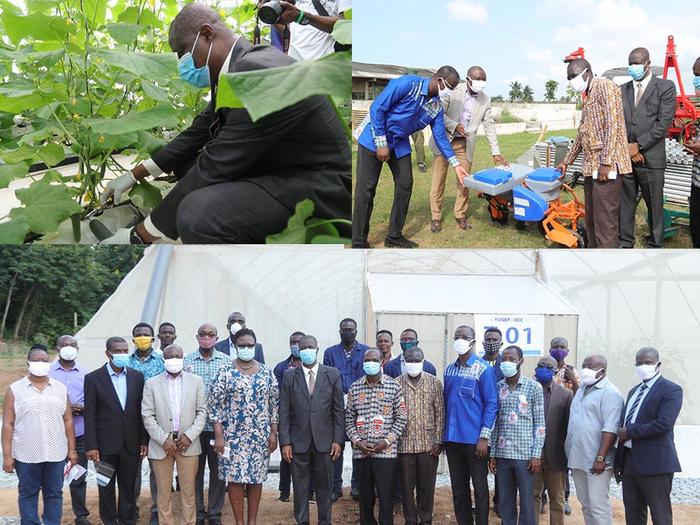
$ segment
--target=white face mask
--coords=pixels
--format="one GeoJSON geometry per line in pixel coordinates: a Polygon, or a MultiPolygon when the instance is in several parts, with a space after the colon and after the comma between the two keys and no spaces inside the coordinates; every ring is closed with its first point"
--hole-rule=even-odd
{"type": "Polygon", "coordinates": [[[172,374],[176,374],[180,373],[183,369],[184,363],[184,358],[170,358],[164,360],[165,366],[166,371],[172,374]]]}
{"type": "Polygon", "coordinates": [[[581,93],[585,91],[588,85],[588,81],[583,78],[583,76],[589,69],[585,69],[581,74],[573,78],[569,82],[569,84],[573,90],[577,93],[581,93]]]}
{"type": "Polygon", "coordinates": [[[471,346],[471,342],[467,341],[463,339],[458,339],[453,342],[455,352],[460,356],[466,354],[469,350],[471,346]]]}
{"type": "Polygon", "coordinates": [[[28,369],[31,375],[38,377],[44,377],[48,375],[50,367],[50,363],[41,361],[37,362],[28,362],[28,369]]]}
{"type": "Polygon", "coordinates": [[[486,80],[474,80],[470,78],[469,80],[470,84],[469,88],[470,86],[471,91],[477,94],[481,92],[485,89],[486,84],[486,80]]]}
{"type": "Polygon", "coordinates": [[[640,365],[635,367],[635,371],[638,376],[642,381],[646,381],[654,377],[657,373],[657,365],[640,365]]]}
{"type": "MultiPolygon", "coordinates": [[[[454,87],[449,85],[447,81],[443,78],[439,78],[439,80],[441,80],[443,84],[443,88],[441,89],[439,88],[439,93],[438,93],[440,100],[449,99],[450,94],[454,87]]],[[[438,86],[439,87],[439,83],[438,86]]]]}
{"type": "Polygon", "coordinates": [[[236,322],[231,325],[230,330],[231,335],[234,335],[244,327],[240,324],[241,323],[236,322]]]}
{"type": "Polygon", "coordinates": [[[59,356],[62,360],[67,361],[73,361],[77,358],[78,354],[77,348],[70,346],[63,346],[59,351],[59,356]]]}
{"type": "Polygon", "coordinates": [[[587,368],[583,368],[580,374],[581,378],[581,382],[584,386],[588,386],[593,384],[597,382],[600,378],[596,376],[600,370],[594,370],[587,368]]]}
{"type": "Polygon", "coordinates": [[[416,363],[412,363],[406,362],[405,365],[407,374],[412,377],[416,377],[422,373],[423,369],[423,365],[424,361],[416,363]]]}

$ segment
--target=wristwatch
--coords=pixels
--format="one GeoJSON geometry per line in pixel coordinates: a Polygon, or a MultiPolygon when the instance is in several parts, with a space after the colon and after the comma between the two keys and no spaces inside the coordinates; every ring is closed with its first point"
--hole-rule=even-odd
{"type": "Polygon", "coordinates": [[[310,20],[309,14],[302,10],[301,11],[300,16],[298,20],[297,20],[300,25],[307,25],[311,23],[311,18],[310,20]]]}
{"type": "Polygon", "coordinates": [[[604,463],[605,461],[605,457],[600,455],[596,456],[596,462],[599,463],[604,463]]]}

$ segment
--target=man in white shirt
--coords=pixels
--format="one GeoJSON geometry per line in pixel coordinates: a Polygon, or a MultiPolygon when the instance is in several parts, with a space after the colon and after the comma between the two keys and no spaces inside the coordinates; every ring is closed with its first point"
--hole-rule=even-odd
{"type": "Polygon", "coordinates": [[[334,52],[335,41],[330,34],[336,22],[344,17],[344,13],[352,8],[352,0],[296,0],[295,4],[284,1],[279,2],[285,8],[280,18],[280,23],[289,25],[290,39],[289,56],[297,60],[306,60],[319,58],[334,52]]]}

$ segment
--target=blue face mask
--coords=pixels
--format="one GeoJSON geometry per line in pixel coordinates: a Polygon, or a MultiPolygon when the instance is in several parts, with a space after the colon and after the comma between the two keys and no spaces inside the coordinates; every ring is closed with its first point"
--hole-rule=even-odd
{"type": "Polygon", "coordinates": [[[381,370],[381,363],[377,362],[369,361],[365,361],[363,364],[363,370],[367,376],[375,376],[379,374],[381,370]]]}
{"type": "Polygon", "coordinates": [[[412,341],[400,342],[400,346],[403,352],[418,345],[418,342],[419,341],[416,340],[412,341]]]}
{"type": "Polygon", "coordinates": [[[695,76],[693,81],[693,85],[696,90],[700,90],[700,76],[695,76]]]}
{"type": "Polygon", "coordinates": [[[516,375],[518,371],[518,364],[507,361],[503,361],[500,365],[500,368],[504,376],[508,378],[512,377],[516,375]]]}
{"type": "Polygon", "coordinates": [[[205,65],[199,68],[195,67],[192,53],[194,50],[200,34],[199,31],[193,45],[191,52],[185,53],[178,61],[178,69],[180,77],[185,81],[199,88],[210,87],[210,74],[208,62],[212,47],[213,41],[210,45],[205,65]]]}
{"type": "Polygon", "coordinates": [[[544,367],[539,367],[535,369],[535,376],[536,380],[542,384],[547,384],[552,381],[555,373],[555,369],[544,367]]]}
{"type": "Polygon", "coordinates": [[[308,349],[303,349],[299,351],[299,353],[302,363],[306,365],[312,365],[316,362],[317,358],[317,349],[313,348],[306,348],[308,349]]]}
{"type": "Polygon", "coordinates": [[[254,359],[255,355],[255,346],[251,347],[236,347],[237,351],[237,356],[239,360],[246,361],[250,361],[254,359]]]}
{"type": "Polygon", "coordinates": [[[636,81],[640,80],[644,77],[645,73],[645,66],[642,64],[633,64],[628,66],[628,72],[631,77],[636,81]]]}
{"type": "Polygon", "coordinates": [[[291,354],[294,358],[298,358],[300,357],[300,353],[299,348],[297,344],[292,344],[294,345],[290,345],[290,350],[291,354]]]}
{"type": "Polygon", "coordinates": [[[118,368],[122,368],[126,367],[129,360],[129,354],[111,354],[110,352],[111,360],[113,365],[118,368]]]}

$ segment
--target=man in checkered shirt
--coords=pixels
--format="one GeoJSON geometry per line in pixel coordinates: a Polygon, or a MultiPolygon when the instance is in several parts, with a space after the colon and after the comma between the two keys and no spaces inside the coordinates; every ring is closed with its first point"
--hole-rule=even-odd
{"type": "Polygon", "coordinates": [[[544,402],[542,387],[539,383],[522,375],[521,368],[524,360],[521,348],[514,345],[506,348],[502,354],[501,369],[505,378],[497,383],[499,409],[495,426],[490,439],[490,458],[489,467],[493,473],[498,472],[499,509],[503,525],[535,525],[536,521],[533,490],[534,478],[533,474],[539,471],[541,466],[541,454],[545,438],[544,402]],[[519,517],[516,504],[518,491],[520,496],[520,508],[519,517]]]}

